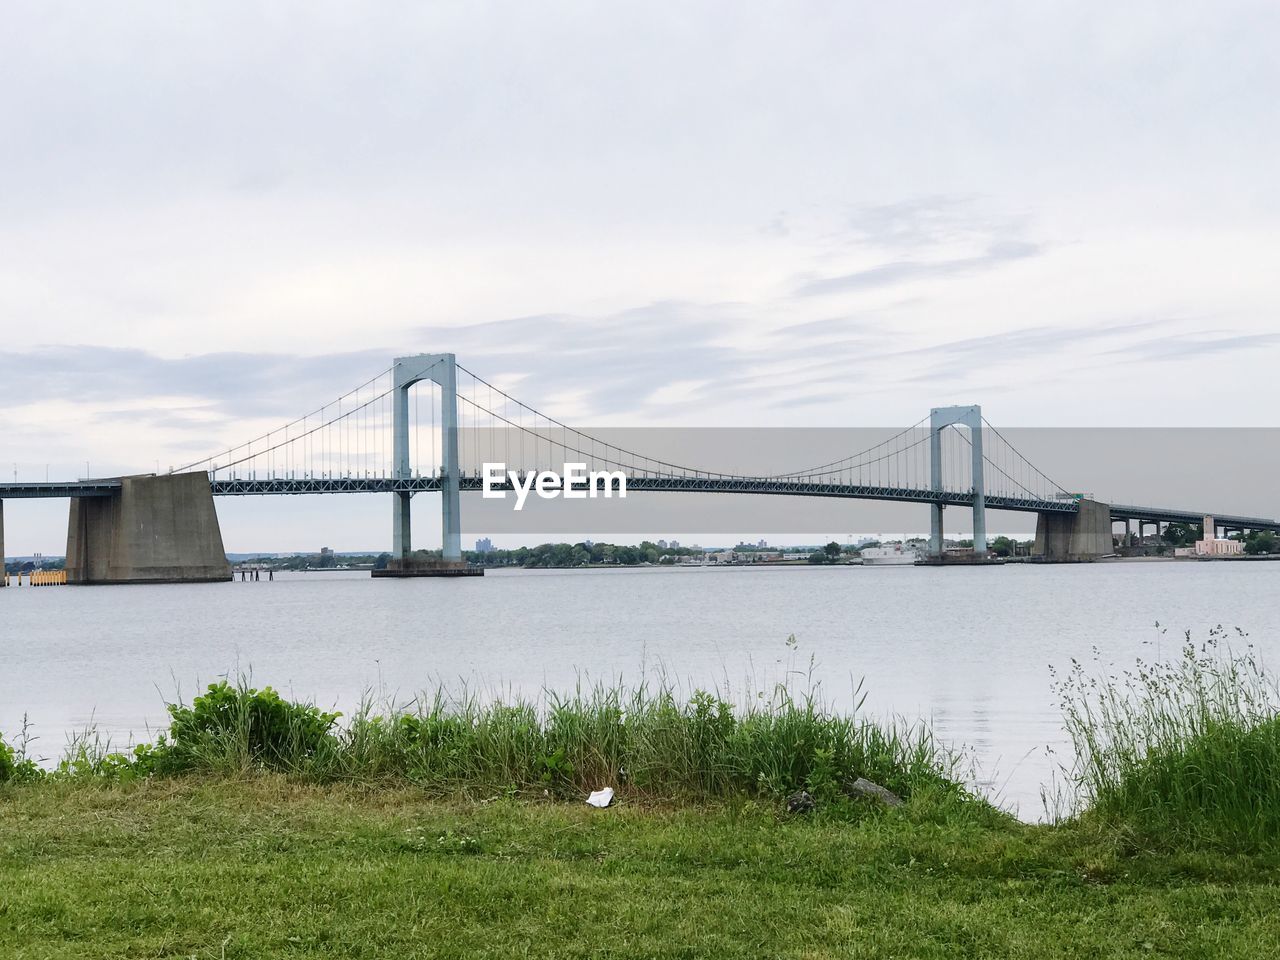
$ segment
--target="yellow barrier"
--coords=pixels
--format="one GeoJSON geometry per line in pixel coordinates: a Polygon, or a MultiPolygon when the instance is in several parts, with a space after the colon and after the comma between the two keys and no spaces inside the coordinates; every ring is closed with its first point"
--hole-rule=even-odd
{"type": "MultiPolygon", "coordinates": [[[[68,583],[66,570],[33,570],[26,574],[28,585],[33,586],[43,586],[64,585],[68,583]]],[[[22,586],[24,574],[21,572],[12,575],[4,574],[3,579],[3,586],[22,586]]]]}

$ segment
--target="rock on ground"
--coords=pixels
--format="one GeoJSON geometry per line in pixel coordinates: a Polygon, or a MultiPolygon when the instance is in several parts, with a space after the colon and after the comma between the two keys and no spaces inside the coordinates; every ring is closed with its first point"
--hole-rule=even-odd
{"type": "Polygon", "coordinates": [[[851,796],[868,798],[892,807],[901,806],[904,801],[891,791],[882,786],[864,778],[860,777],[848,786],[848,791],[851,796]]]}

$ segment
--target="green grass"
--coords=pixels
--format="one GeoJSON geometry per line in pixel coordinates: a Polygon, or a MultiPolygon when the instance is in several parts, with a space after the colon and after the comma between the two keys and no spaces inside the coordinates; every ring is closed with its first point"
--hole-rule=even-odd
{"type": "Polygon", "coordinates": [[[1209,845],[1242,851],[1280,845],[1280,693],[1243,633],[1237,630],[1235,640],[1244,652],[1231,650],[1225,630],[1218,626],[1198,645],[1189,637],[1173,659],[1139,663],[1131,670],[1090,675],[1077,663],[1058,685],[1067,729],[1074,741],[1075,759],[1069,774],[1072,812],[1126,826],[1152,843],[1209,845]]]}
{"type": "Polygon", "coordinates": [[[1118,831],[1033,826],[946,813],[920,799],[892,812],[868,807],[855,816],[789,816],[759,799],[678,806],[625,803],[602,812],[567,802],[429,796],[413,786],[306,784],[265,773],[245,780],[193,777],[108,786],[64,782],[0,787],[0,956],[8,958],[231,958],[624,957],[827,958],[1272,957],[1280,935],[1280,897],[1273,858],[1205,852],[1147,854],[1118,831]]]}
{"type": "Polygon", "coordinates": [[[436,690],[407,709],[376,711],[366,702],[350,719],[284,700],[270,688],[256,690],[244,682],[214,684],[190,705],[170,704],[171,726],[158,740],[127,753],[113,752],[90,732],[74,741],[53,779],[124,781],[193,773],[241,776],[268,769],[314,782],[399,780],[440,791],[466,787],[521,792],[532,788],[573,796],[607,783],[634,797],[702,799],[743,795],[777,799],[802,789],[829,803],[841,799],[852,781],[864,776],[906,797],[923,792],[962,805],[976,802],[958,781],[953,754],[936,743],[925,724],[879,723],[828,709],[812,690],[800,695],[784,687],[737,706],[704,691],[682,696],[669,684],[631,688],[596,686],[567,695],[547,693],[539,700],[493,701],[436,690]]]}
{"type": "Polygon", "coordinates": [[[55,772],[32,765],[25,740],[0,751],[0,958],[267,957],[1273,957],[1280,934],[1280,695],[1241,634],[1244,654],[1228,650],[1220,628],[1171,659],[1093,676],[1077,663],[1057,684],[1074,747],[1064,816],[1052,825],[1020,825],[962,787],[956,759],[922,725],[884,724],[829,710],[816,695],[781,688],[737,706],[700,691],[684,697],[671,687],[595,688],[528,701],[495,702],[437,692],[404,709],[376,711],[366,704],[348,719],[241,684],[216,684],[190,705],[174,704],[166,735],[127,753],[114,752],[91,732],[75,740],[55,772]],[[847,786],[861,775],[907,798],[895,809],[851,796],[847,786]],[[582,804],[586,791],[607,783],[619,788],[616,806],[600,812],[582,804]],[[818,798],[816,813],[788,815],[785,798],[801,788],[818,798]]]}

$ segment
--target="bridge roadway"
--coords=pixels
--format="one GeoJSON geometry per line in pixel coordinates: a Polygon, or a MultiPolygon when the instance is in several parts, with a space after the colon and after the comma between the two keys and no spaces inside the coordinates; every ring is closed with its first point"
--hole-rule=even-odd
{"type": "MultiPolygon", "coordinates": [[[[784,479],[711,476],[665,476],[632,474],[627,477],[627,492],[694,492],[808,496],[854,499],[868,499],[973,506],[972,492],[934,491],[900,487],[824,483],[799,479],[784,479]]],[[[217,496],[331,493],[340,492],[432,492],[441,490],[441,478],[428,476],[402,479],[382,478],[238,480],[211,481],[213,493],[217,496]]],[[[987,495],[984,502],[988,508],[1040,512],[1074,513],[1078,510],[1075,501],[1047,501],[987,495]]],[[[482,490],[484,484],[479,476],[464,475],[460,479],[460,491],[473,492],[482,490]]],[[[511,490],[510,483],[494,484],[494,489],[511,490]]]]}
{"type": "Polygon", "coordinates": [[[1109,505],[1111,517],[1114,522],[1124,521],[1201,523],[1206,515],[1213,517],[1217,527],[1232,530],[1238,529],[1280,531],[1280,521],[1270,519],[1222,514],[1211,511],[1193,512],[1154,507],[1114,504],[1109,505]]]}
{"type": "MultiPolygon", "coordinates": [[[[944,491],[940,493],[922,489],[819,482],[801,479],[746,478],[715,476],[656,476],[634,475],[627,477],[628,492],[694,492],[805,496],[973,506],[972,492],[944,491]]],[[[214,496],[298,495],[353,493],[401,493],[438,492],[443,484],[439,477],[423,476],[400,479],[378,477],[227,479],[210,481],[214,496]]],[[[1223,528],[1280,531],[1280,520],[1156,507],[1111,504],[1110,511],[1112,521],[1136,520],[1167,522],[1199,523],[1207,513],[1223,528]]],[[[114,495],[123,484],[115,478],[61,482],[0,483],[0,499],[95,497],[114,495]]],[[[1079,505],[1073,500],[1046,500],[1014,497],[991,493],[984,498],[988,509],[1043,513],[1076,513],[1079,505]]],[[[461,476],[460,490],[473,492],[483,489],[479,476],[461,476]]]]}
{"type": "Polygon", "coordinates": [[[0,499],[28,499],[98,497],[116,495],[123,486],[121,479],[102,479],[59,482],[8,482],[0,483],[0,499]]]}

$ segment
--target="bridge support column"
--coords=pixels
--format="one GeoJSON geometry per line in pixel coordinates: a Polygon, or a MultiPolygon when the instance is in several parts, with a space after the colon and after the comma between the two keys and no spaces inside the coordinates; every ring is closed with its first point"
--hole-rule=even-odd
{"type": "Polygon", "coordinates": [[[403,560],[407,559],[412,550],[411,541],[411,500],[412,494],[405,492],[395,492],[393,496],[393,539],[392,556],[397,559],[403,560]]]}
{"type": "Polygon", "coordinates": [[[5,559],[4,516],[4,501],[0,498],[0,587],[5,586],[7,582],[4,575],[5,571],[4,567],[5,559]]]}
{"type": "Polygon", "coordinates": [[[225,552],[207,474],[202,472],[161,476],[124,477],[120,491],[113,496],[72,498],[69,517],[66,569],[69,583],[84,584],[219,582],[233,579],[225,552]]]}
{"type": "Polygon", "coordinates": [[[1081,500],[1075,513],[1039,513],[1033,555],[1046,561],[1065,562],[1090,562],[1113,552],[1110,505],[1093,500],[1081,500]]]}
{"type": "MultiPolygon", "coordinates": [[[[395,359],[394,365],[395,394],[393,408],[393,478],[399,480],[412,478],[409,444],[409,389],[418,382],[431,381],[441,386],[442,447],[441,480],[442,516],[442,558],[445,564],[461,564],[460,481],[456,376],[456,358],[454,354],[425,354],[395,359]]],[[[408,563],[411,553],[411,493],[398,491],[393,494],[393,562],[401,569],[408,563]]]]}
{"type": "MultiPolygon", "coordinates": [[[[960,425],[969,428],[971,448],[971,479],[974,555],[975,559],[985,559],[987,555],[985,520],[985,489],[983,468],[981,407],[975,405],[936,408],[931,411],[930,424],[931,433],[930,440],[931,490],[939,494],[943,491],[941,431],[950,426],[960,425]]],[[[943,505],[939,502],[931,505],[931,553],[940,558],[943,553],[943,505]]]]}

